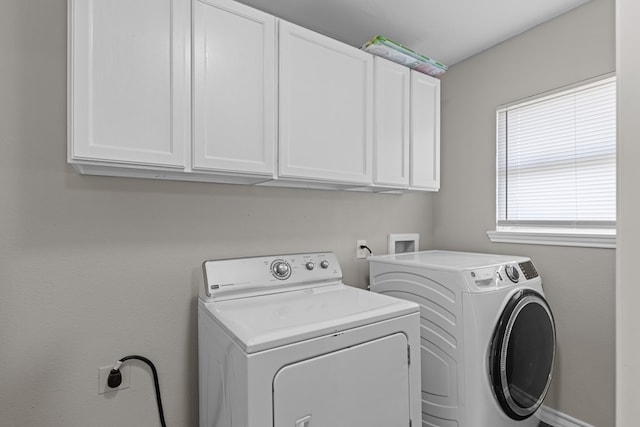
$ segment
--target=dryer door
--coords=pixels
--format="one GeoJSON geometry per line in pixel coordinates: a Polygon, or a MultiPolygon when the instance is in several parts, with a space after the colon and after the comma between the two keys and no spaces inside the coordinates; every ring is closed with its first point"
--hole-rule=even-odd
{"type": "Polygon", "coordinates": [[[506,414],[514,420],[522,420],[532,415],[542,403],[550,385],[555,355],[555,325],[551,311],[543,296],[532,290],[520,290],[514,294],[507,304],[498,323],[492,339],[489,363],[494,394],[506,414]]]}
{"type": "Polygon", "coordinates": [[[276,373],[273,383],[273,410],[275,427],[347,427],[360,426],[375,427],[408,426],[410,418],[409,403],[409,366],[407,337],[402,333],[397,333],[389,336],[292,364],[284,367],[276,373]]]}

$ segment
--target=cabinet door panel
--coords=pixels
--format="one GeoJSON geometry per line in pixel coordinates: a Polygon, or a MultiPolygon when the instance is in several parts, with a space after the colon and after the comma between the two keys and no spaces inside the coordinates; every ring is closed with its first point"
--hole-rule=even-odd
{"type": "Polygon", "coordinates": [[[70,5],[71,30],[70,35],[70,159],[83,159],[175,167],[184,168],[184,147],[189,138],[189,1],[182,0],[71,0],[70,5]]]}
{"type": "Polygon", "coordinates": [[[409,186],[409,152],[410,70],[406,67],[376,56],[374,69],[375,79],[374,94],[375,98],[374,143],[374,184],[404,187],[409,186]]]}
{"type": "Polygon", "coordinates": [[[199,0],[194,3],[194,124],[193,169],[205,169],[268,174],[273,175],[275,139],[276,135],[276,48],[275,17],[232,1],[220,0],[199,0]]]}
{"type": "Polygon", "coordinates": [[[371,183],[372,113],[372,59],[370,55],[352,47],[300,27],[280,21],[280,176],[287,177],[357,183],[371,183]]]}
{"type": "Polygon", "coordinates": [[[412,70],[411,75],[411,187],[418,189],[438,190],[440,186],[440,80],[412,70]]]}

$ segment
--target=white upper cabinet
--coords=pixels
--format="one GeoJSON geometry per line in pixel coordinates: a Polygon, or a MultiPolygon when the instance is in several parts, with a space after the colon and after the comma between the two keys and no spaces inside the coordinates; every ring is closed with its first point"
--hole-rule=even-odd
{"type": "Polygon", "coordinates": [[[374,57],[374,97],[375,101],[374,114],[374,185],[407,188],[409,184],[410,102],[410,69],[380,57],[374,57]]]}
{"type": "Polygon", "coordinates": [[[259,174],[273,177],[276,139],[277,82],[276,41],[276,18],[272,16],[230,0],[195,0],[193,14],[193,136],[192,169],[200,171],[224,171],[238,173],[259,174]]]}
{"type": "Polygon", "coordinates": [[[86,161],[111,162],[182,169],[185,165],[185,146],[190,140],[190,73],[189,66],[190,44],[190,0],[69,0],[69,145],[68,156],[71,163],[86,161]]]}
{"type": "Polygon", "coordinates": [[[314,32],[280,20],[279,27],[279,50],[280,54],[279,83],[280,104],[279,115],[279,177],[357,184],[372,184],[373,59],[370,54],[314,32]]]}
{"type": "Polygon", "coordinates": [[[68,162],[85,174],[266,185],[371,191],[419,190],[436,192],[439,188],[440,124],[440,81],[319,34],[232,0],[68,0],[68,162]]]}
{"type": "Polygon", "coordinates": [[[410,170],[411,176],[410,189],[438,191],[440,187],[440,80],[415,71],[411,71],[411,135],[410,170]]]}

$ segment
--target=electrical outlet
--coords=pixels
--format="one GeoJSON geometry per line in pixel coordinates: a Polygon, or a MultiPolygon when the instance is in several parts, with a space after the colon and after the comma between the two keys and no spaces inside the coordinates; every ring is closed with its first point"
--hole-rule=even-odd
{"type": "Polygon", "coordinates": [[[98,368],[99,370],[99,375],[98,394],[102,394],[119,390],[129,388],[130,380],[130,365],[124,363],[119,369],[121,373],[122,377],[122,382],[118,387],[114,388],[110,388],[107,383],[107,379],[110,372],[113,368],[113,365],[98,368]]]}
{"type": "Polygon", "coordinates": [[[368,250],[360,247],[366,244],[366,240],[357,240],[356,245],[356,258],[358,259],[362,259],[367,258],[368,250]]]}

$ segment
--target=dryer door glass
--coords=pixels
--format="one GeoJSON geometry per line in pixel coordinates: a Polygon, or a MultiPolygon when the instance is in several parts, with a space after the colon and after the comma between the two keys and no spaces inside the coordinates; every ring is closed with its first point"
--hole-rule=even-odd
{"type": "Polygon", "coordinates": [[[406,336],[401,332],[392,335],[334,352],[298,362],[284,367],[277,372],[273,381],[273,394],[274,426],[299,427],[351,427],[356,426],[379,427],[404,426],[409,424],[409,377],[408,344],[406,336]]]}
{"type": "Polygon", "coordinates": [[[531,290],[520,290],[510,299],[498,323],[491,343],[490,368],[494,393],[505,413],[513,419],[520,420],[527,418],[533,414],[543,402],[550,384],[555,354],[555,325],[549,306],[540,294],[531,290]]]}

